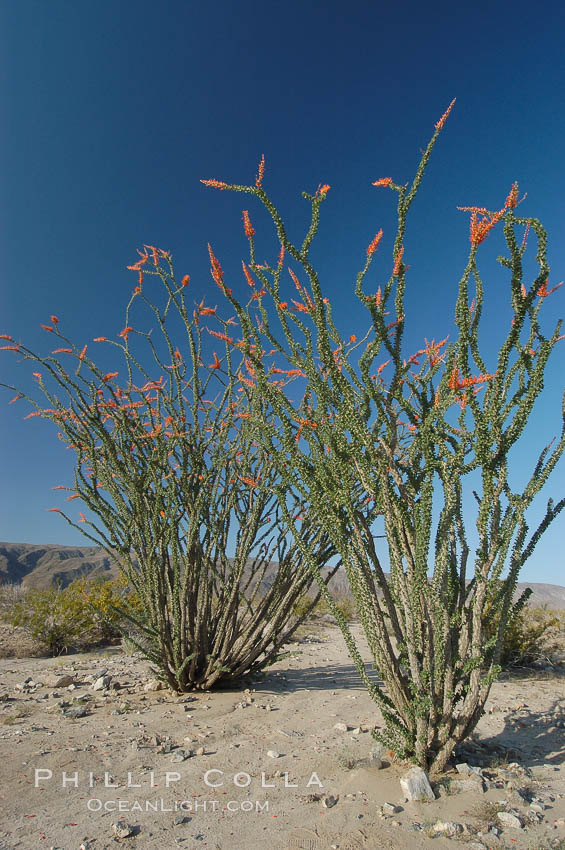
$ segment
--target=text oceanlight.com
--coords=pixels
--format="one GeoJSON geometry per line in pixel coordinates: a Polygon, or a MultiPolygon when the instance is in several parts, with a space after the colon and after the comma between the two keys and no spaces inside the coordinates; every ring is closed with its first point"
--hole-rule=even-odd
{"type": "Polygon", "coordinates": [[[223,811],[236,812],[254,812],[258,814],[269,811],[269,802],[256,800],[229,801],[209,800],[198,800],[166,801],[162,798],[156,798],[142,801],[136,800],[131,801],[119,799],[115,799],[103,801],[97,798],[91,798],[86,802],[87,809],[92,812],[118,812],[122,813],[143,812],[188,812],[192,814],[223,811]]]}

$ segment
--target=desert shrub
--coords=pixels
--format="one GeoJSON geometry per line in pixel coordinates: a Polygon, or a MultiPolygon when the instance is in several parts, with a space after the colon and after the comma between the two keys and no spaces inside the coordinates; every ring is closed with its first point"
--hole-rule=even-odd
{"type": "Polygon", "coordinates": [[[89,633],[91,642],[106,642],[119,638],[128,628],[128,615],[140,611],[140,600],[136,593],[132,591],[125,579],[121,576],[117,579],[91,579],[84,577],[76,580],[67,587],[64,592],[68,597],[72,597],[77,607],[84,606],[85,618],[90,622],[89,633]]]}
{"type": "Polygon", "coordinates": [[[293,611],[294,616],[301,620],[302,622],[320,615],[323,611],[323,602],[308,594],[303,594],[294,602],[293,611]]]}
{"type": "Polygon", "coordinates": [[[26,588],[23,584],[15,582],[6,582],[0,585],[0,614],[7,612],[18,602],[22,601],[26,592],[26,588]]]}
{"type": "MultiPolygon", "coordinates": [[[[78,595],[90,597],[96,628],[112,632],[117,625],[152,664],[156,674],[176,690],[204,689],[257,672],[270,663],[300,624],[292,614],[294,603],[312,582],[310,565],[291,537],[275,491],[281,475],[270,454],[253,436],[247,390],[253,382],[253,367],[243,351],[233,347],[234,319],[220,319],[214,307],[187,303],[188,274],[177,281],[169,252],[146,245],[133,265],[137,283],[126,311],[125,326],[116,340],[96,337],[121,358],[112,370],[99,367],[83,345],[76,345],[63,333],[57,316],[44,328],[58,347],[43,357],[22,344],[5,346],[37,364],[36,382],[48,405],[45,409],[27,393],[19,393],[36,407],[30,415],[52,420],[76,456],[75,485],[54,487],[68,493],[67,501],[81,499],[90,515],[51,508],[118,561],[134,596],[114,600],[112,587],[83,586],[78,595]],[[146,295],[153,277],[159,288],[154,301],[146,295]]],[[[302,533],[321,568],[334,553],[326,532],[303,511],[304,501],[295,490],[288,491],[285,507],[301,522],[302,533]]],[[[221,289],[223,272],[210,251],[213,278],[221,289]]],[[[72,636],[50,639],[56,650],[72,636]]],[[[64,605],[76,604],[74,587],[64,605]]],[[[295,376],[286,373],[279,383],[291,382],[295,376]]]]}
{"type": "MultiPolygon", "coordinates": [[[[334,603],[335,609],[341,617],[347,623],[355,621],[358,619],[357,609],[354,600],[347,597],[334,597],[334,603]]],[[[328,613],[333,613],[327,605],[324,599],[324,605],[327,609],[328,613]]]]}
{"type": "MultiPolygon", "coordinates": [[[[293,611],[294,615],[302,621],[309,618],[317,618],[329,613],[333,613],[325,600],[321,598],[319,594],[315,596],[305,594],[296,601],[293,611]]],[[[335,608],[348,624],[357,618],[357,612],[355,604],[353,600],[345,596],[341,597],[333,593],[332,596],[335,608]]]]}
{"type": "Polygon", "coordinates": [[[31,638],[46,648],[51,654],[56,655],[71,648],[83,648],[116,639],[127,629],[127,616],[132,612],[141,610],[139,600],[123,578],[106,580],[83,577],[74,581],[65,588],[58,587],[25,589],[18,585],[6,588],[0,609],[2,619],[11,625],[24,628],[31,638]]]}
{"type": "MultiPolygon", "coordinates": [[[[341,336],[311,252],[330,187],[322,184],[314,194],[302,193],[312,208],[311,224],[300,242],[292,238],[264,185],[264,160],[254,183],[241,185],[213,179],[203,181],[207,186],[243,194],[271,217],[281,250],[272,262],[257,262],[252,212],[243,212],[250,259],[244,268],[256,300],[245,303],[214,274],[241,326],[244,352],[255,377],[247,389],[254,437],[276,461],[282,481],[276,487],[282,515],[318,581],[322,578],[311,547],[286,503],[288,490],[298,490],[341,559],[376,668],[386,687],[371,682],[352,633],[327,589],[320,584],[322,595],[338,622],[362,680],[385,718],[385,728],[374,732],[375,738],[402,759],[410,759],[435,772],[442,772],[458,743],[471,734],[482,714],[492,683],[499,674],[504,632],[524,602],[513,603],[519,571],[565,503],[549,500],[541,522],[530,530],[528,509],[551,475],[565,448],[565,423],[556,439],[542,450],[523,486],[515,487],[511,459],[543,385],[546,363],[562,336],[559,320],[546,332],[540,312],[556,287],[550,286],[546,231],[536,218],[518,215],[518,185],[514,184],[498,210],[470,207],[469,255],[453,299],[456,332],[437,342],[418,330],[419,349],[408,351],[405,341],[412,318],[405,308],[405,292],[410,276],[405,254],[408,215],[433,150],[453,103],[438,122],[411,184],[385,176],[373,183],[396,195],[398,222],[389,261],[379,260],[382,285],[371,284],[377,249],[387,243],[381,228],[368,245],[351,293],[366,311],[368,328],[341,336]],[[500,348],[493,336],[479,333],[485,293],[479,263],[480,246],[499,224],[506,243],[498,262],[508,274],[507,313],[498,323],[500,348]],[[303,392],[289,392],[274,379],[273,363],[259,354],[270,349],[286,360],[284,369],[303,377],[303,392]],[[487,630],[483,616],[493,587],[499,587],[487,630]],[[530,239],[536,242],[535,256],[522,261],[530,239]],[[288,296],[289,275],[296,290],[288,296]],[[384,546],[377,541],[382,529],[384,546]]],[[[428,281],[434,299],[445,297],[428,281]]]]}
{"type": "MultiPolygon", "coordinates": [[[[519,666],[526,666],[543,659],[547,659],[549,653],[559,648],[560,641],[555,639],[561,628],[560,612],[553,612],[544,607],[533,608],[526,604],[532,592],[528,588],[515,605],[512,615],[508,620],[502,636],[500,652],[500,664],[503,669],[519,666]]],[[[499,581],[493,583],[489,590],[483,614],[483,624],[486,640],[496,641],[498,630],[500,596],[504,591],[504,585],[499,581]]]]}
{"type": "Polygon", "coordinates": [[[542,608],[528,608],[521,610],[509,624],[503,636],[500,664],[504,669],[517,666],[526,666],[547,659],[549,654],[559,646],[559,642],[555,638],[555,633],[560,627],[559,617],[552,612],[542,608]]]}
{"type": "Polygon", "coordinates": [[[29,635],[48,650],[53,656],[58,655],[72,647],[83,644],[89,640],[92,632],[92,614],[82,598],[72,592],[55,587],[45,589],[31,588],[26,593],[23,599],[15,603],[10,610],[5,612],[3,617],[10,625],[24,628],[29,635]]]}

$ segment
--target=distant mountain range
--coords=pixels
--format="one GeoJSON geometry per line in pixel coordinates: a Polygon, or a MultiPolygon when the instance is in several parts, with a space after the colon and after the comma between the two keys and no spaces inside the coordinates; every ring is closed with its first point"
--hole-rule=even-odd
{"type": "Polygon", "coordinates": [[[44,588],[58,584],[65,587],[74,580],[83,576],[100,577],[105,579],[116,578],[119,574],[119,569],[116,563],[112,561],[104,550],[98,547],[74,547],[54,545],[44,545],[9,543],[0,543],[0,583],[10,582],[22,584],[26,587],[44,588]]]}
{"type": "MultiPolygon", "coordinates": [[[[78,547],[9,543],[0,543],[0,584],[8,582],[20,583],[26,587],[44,588],[59,584],[64,587],[76,579],[84,576],[99,577],[106,579],[116,578],[119,574],[119,567],[100,547],[78,547]]],[[[546,583],[520,582],[517,589],[518,595],[529,586],[533,592],[529,603],[536,607],[544,605],[551,609],[565,609],[565,587],[546,583]]],[[[350,596],[346,577],[343,570],[339,570],[332,580],[331,586],[336,594],[350,596]]],[[[272,563],[265,577],[265,583],[269,585],[269,576],[276,568],[276,564],[272,563]]]]}

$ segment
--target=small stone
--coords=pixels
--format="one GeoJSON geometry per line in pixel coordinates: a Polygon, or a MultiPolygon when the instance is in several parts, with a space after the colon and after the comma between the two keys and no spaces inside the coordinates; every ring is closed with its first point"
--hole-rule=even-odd
{"type": "Polygon", "coordinates": [[[379,751],[370,751],[367,761],[369,766],[374,769],[379,770],[383,769],[384,764],[379,751]]]}
{"type": "Polygon", "coordinates": [[[512,812],[497,812],[497,818],[503,827],[518,829],[523,829],[523,824],[522,819],[516,814],[512,812]]]}
{"type": "Polygon", "coordinates": [[[85,840],[79,845],[79,850],[94,850],[94,845],[89,841],[85,840]]]}
{"type": "Polygon", "coordinates": [[[95,691],[105,690],[110,686],[111,677],[106,675],[102,675],[91,685],[91,689],[95,691]]]}
{"type": "Polygon", "coordinates": [[[480,768],[476,768],[472,766],[465,762],[455,764],[455,768],[458,773],[462,775],[467,776],[474,774],[482,775],[482,772],[480,768]]]}
{"type": "Polygon", "coordinates": [[[48,673],[43,676],[43,683],[46,687],[53,688],[64,688],[73,684],[73,677],[67,674],[63,675],[52,673],[48,673]]]}
{"type": "Polygon", "coordinates": [[[189,820],[186,816],[180,815],[176,815],[178,816],[175,816],[173,821],[173,825],[181,825],[188,822],[189,820]]]}
{"type": "Polygon", "coordinates": [[[385,754],[385,749],[383,745],[375,742],[372,746],[369,755],[369,759],[373,761],[378,760],[378,759],[382,760],[385,754]]]}
{"type": "Polygon", "coordinates": [[[445,822],[437,821],[432,828],[435,833],[444,835],[450,838],[454,837],[463,833],[463,828],[462,824],[454,822],[445,822]]]}
{"type": "Polygon", "coordinates": [[[466,779],[455,779],[450,781],[449,786],[449,792],[453,794],[462,793],[482,793],[486,792],[487,788],[485,781],[479,776],[471,774],[466,779]]]}
{"type": "Polygon", "coordinates": [[[90,712],[87,706],[83,705],[61,710],[64,716],[72,719],[76,719],[88,716],[90,712]]]}
{"type": "Polygon", "coordinates": [[[388,802],[383,804],[382,809],[383,813],[389,815],[397,814],[403,810],[402,807],[400,807],[388,802]]]}
{"type": "Polygon", "coordinates": [[[361,731],[360,727],[359,727],[352,729],[352,734],[355,735],[359,735],[361,731]]]}
{"type": "Polygon", "coordinates": [[[205,755],[205,748],[202,746],[198,747],[195,752],[196,756],[201,756],[205,755]]]}
{"type": "Polygon", "coordinates": [[[274,750],[271,750],[267,751],[267,756],[270,758],[276,759],[280,757],[280,753],[274,750]]]}
{"type": "Polygon", "coordinates": [[[147,693],[154,691],[158,691],[164,689],[164,683],[157,679],[152,679],[146,683],[143,687],[143,691],[147,693]]]}
{"type": "Polygon", "coordinates": [[[339,795],[336,796],[330,795],[322,798],[322,805],[326,808],[330,808],[334,807],[337,803],[339,799],[339,795]]]}
{"type": "Polygon", "coordinates": [[[116,838],[126,838],[132,836],[134,832],[134,826],[128,825],[125,821],[121,820],[111,825],[116,838]]]}
{"type": "Polygon", "coordinates": [[[424,770],[420,767],[414,767],[407,772],[400,780],[400,784],[405,796],[409,800],[435,800],[435,795],[429,782],[428,776],[424,770]]]}
{"type": "Polygon", "coordinates": [[[334,724],[333,729],[337,731],[343,732],[347,732],[348,731],[350,727],[346,724],[342,722],[337,722],[339,723],[334,724]]]}
{"type": "Polygon", "coordinates": [[[181,749],[177,749],[173,754],[171,760],[172,763],[180,763],[186,760],[188,756],[185,750],[181,749]]]}
{"type": "Polygon", "coordinates": [[[160,745],[160,752],[164,754],[168,754],[172,752],[172,745],[170,741],[162,741],[162,742],[157,739],[158,741],[158,745],[160,745]]]}

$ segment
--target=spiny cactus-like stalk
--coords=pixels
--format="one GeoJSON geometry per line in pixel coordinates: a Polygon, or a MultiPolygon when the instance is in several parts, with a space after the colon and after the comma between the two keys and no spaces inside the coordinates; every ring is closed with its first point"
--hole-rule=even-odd
{"type": "MultiPolygon", "coordinates": [[[[406,265],[404,243],[408,212],[421,183],[432,150],[454,103],[436,125],[411,185],[401,186],[387,176],[373,183],[397,193],[398,217],[390,277],[374,294],[363,288],[383,231],[378,232],[367,248],[365,261],[352,290],[369,313],[369,328],[362,338],[341,338],[309,252],[330,187],[321,185],[314,195],[303,193],[312,206],[311,224],[301,244],[291,241],[278,210],[263,188],[264,159],[254,185],[234,185],[218,180],[204,180],[205,185],[246,194],[260,202],[272,218],[280,244],[279,258],[272,264],[257,264],[250,212],[243,212],[251,259],[242,268],[257,297],[244,306],[216,273],[215,279],[238,316],[255,380],[246,389],[256,438],[275,461],[281,477],[277,490],[281,512],[313,574],[323,582],[314,551],[286,504],[286,492],[296,492],[341,557],[376,668],[384,682],[384,689],[371,682],[351,633],[322,582],[319,589],[335,615],[362,680],[385,717],[386,728],[373,735],[396,753],[438,773],[444,769],[456,745],[472,732],[482,713],[492,682],[497,678],[503,632],[526,598],[513,602],[519,571],[565,502],[549,500],[543,520],[531,531],[525,513],[552,472],[565,447],[565,432],[542,452],[524,489],[513,490],[509,474],[509,453],[522,434],[541,390],[548,357],[561,337],[559,321],[549,337],[543,335],[538,314],[549,294],[546,233],[537,219],[517,216],[518,188],[514,185],[500,211],[471,208],[469,260],[461,278],[454,312],[459,335],[451,343],[430,341],[409,357],[404,350],[406,265]],[[479,346],[479,326],[483,305],[483,287],[478,265],[478,247],[498,223],[503,227],[508,254],[498,260],[510,273],[509,296],[513,317],[494,364],[487,364],[479,346]],[[260,355],[265,347],[276,351],[286,370],[305,382],[300,402],[274,380],[272,363],[260,355]],[[528,232],[537,239],[538,276],[526,285],[522,265],[528,232]],[[382,513],[387,547],[378,548],[373,518],[382,513]],[[464,495],[472,489],[476,502],[476,517],[464,514],[464,495]],[[289,275],[298,293],[299,301],[284,294],[289,275]],[[477,544],[472,551],[469,530],[473,524],[477,544]]],[[[213,270],[221,267],[213,254],[213,270]]]]}
{"type": "MultiPolygon", "coordinates": [[[[259,671],[274,660],[308,611],[298,620],[293,614],[296,602],[312,584],[312,574],[303,555],[291,541],[275,493],[281,479],[274,462],[253,437],[245,394],[237,392],[245,380],[245,354],[231,347],[230,322],[215,318],[216,310],[201,303],[191,310],[186,299],[187,276],[177,283],[169,253],[147,246],[132,267],[140,277],[127,309],[125,326],[115,341],[98,336],[94,344],[111,346],[122,358],[117,372],[100,369],[85,347],[75,345],[62,331],[56,315],[44,329],[56,343],[50,355],[43,356],[4,335],[5,347],[38,364],[35,379],[49,406],[44,407],[28,394],[18,392],[37,408],[31,415],[48,419],[57,424],[60,436],[77,455],[74,487],[54,487],[69,492],[68,501],[79,499],[91,510],[89,518],[80,512],[76,518],[56,507],[68,522],[118,560],[137,596],[137,607],[125,611],[133,631],[129,636],[169,685],[177,690],[206,689],[259,671]],[[145,293],[150,275],[162,281],[165,298],[155,304],[145,293]],[[146,330],[138,329],[137,312],[143,303],[154,324],[146,330]],[[221,342],[224,353],[206,352],[208,339],[221,342]],[[232,536],[236,538],[234,557],[226,555],[232,536]]],[[[302,520],[303,535],[321,567],[334,554],[326,533],[306,515],[302,520]]],[[[293,517],[303,514],[303,502],[291,492],[284,505],[293,517]]],[[[324,573],[327,582],[338,567],[324,573]]]]}

